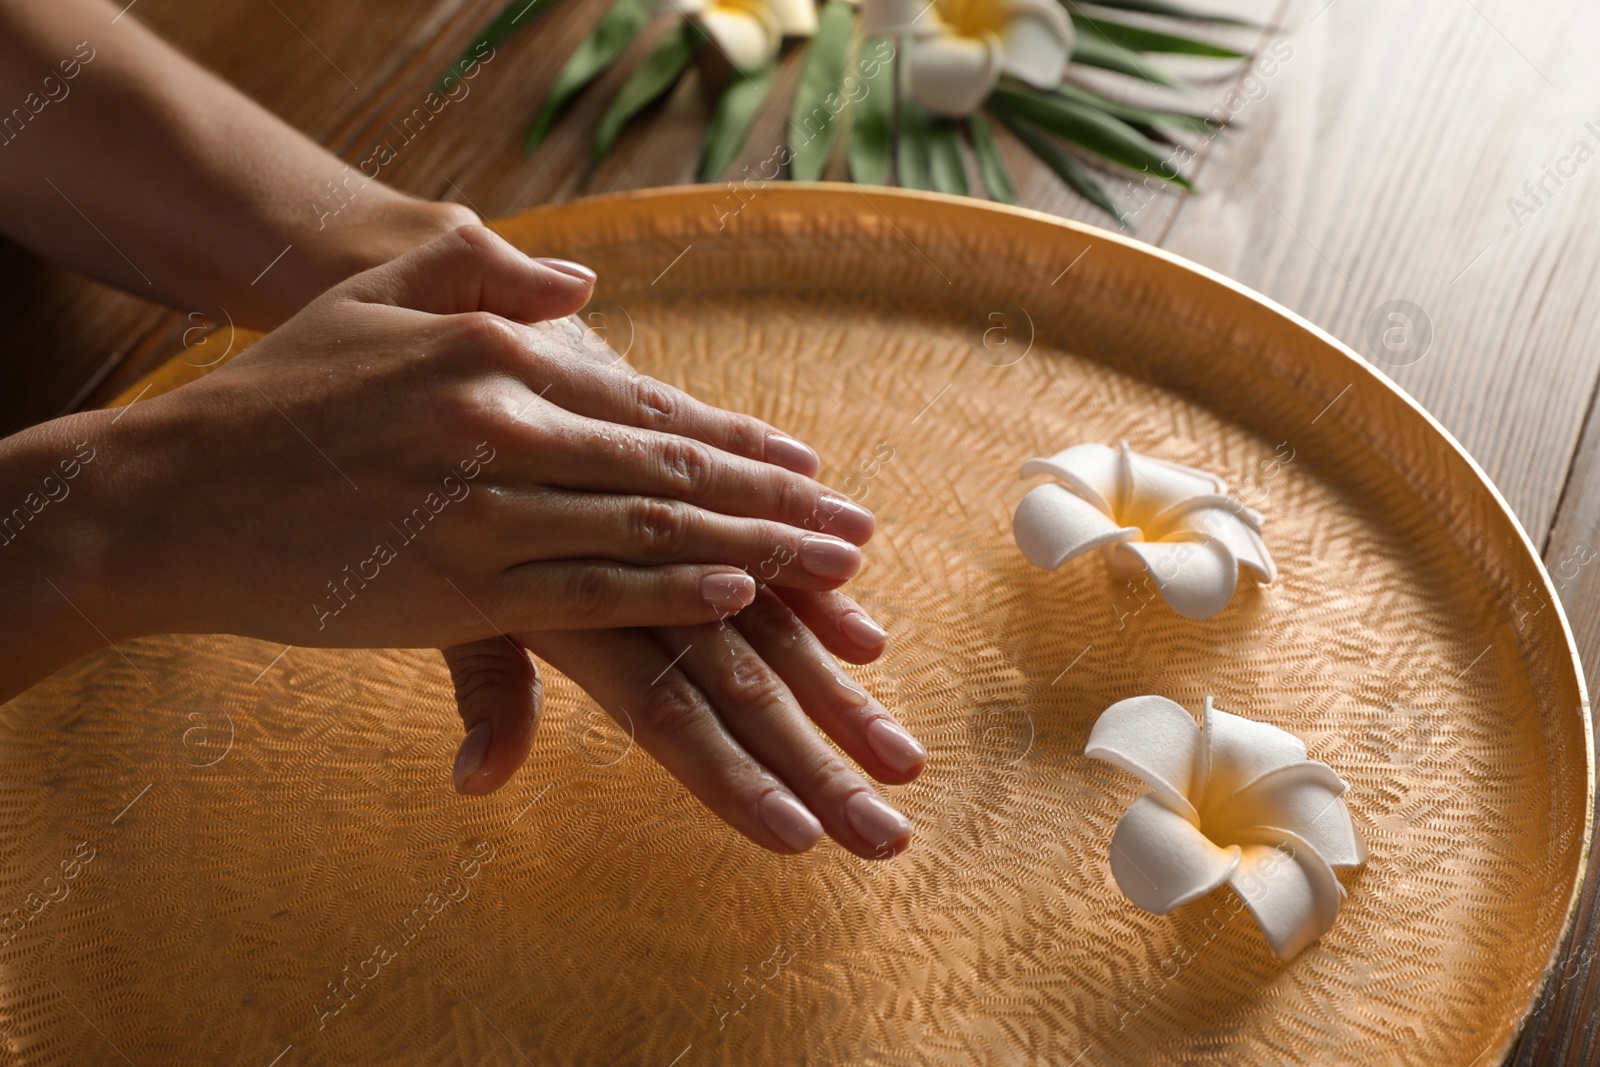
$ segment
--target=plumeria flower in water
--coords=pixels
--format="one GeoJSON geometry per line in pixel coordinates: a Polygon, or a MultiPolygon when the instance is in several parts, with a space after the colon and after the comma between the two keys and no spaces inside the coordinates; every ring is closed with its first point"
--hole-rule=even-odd
{"type": "Polygon", "coordinates": [[[1031,564],[1052,570],[1089,551],[1100,547],[1114,576],[1129,580],[1148,574],[1160,594],[1175,611],[1188,618],[1203,619],[1219,614],[1234,592],[1241,566],[1266,584],[1276,579],[1276,567],[1261,536],[1262,515],[1230,496],[1223,480],[1198,469],[1134,453],[1123,441],[1117,450],[1096,442],[1074,446],[1051,457],[1028,460],[1021,469],[1021,477],[1046,472],[1065,484],[1048,483],[1034,488],[1023,498],[1014,515],[1014,533],[1018,546],[1031,564]]]}
{"type": "Polygon", "coordinates": [[[1155,695],[1125,699],[1104,710],[1091,732],[1085,755],[1111,763],[1140,777],[1154,791],[1134,801],[1121,818],[1111,840],[1111,869],[1117,884],[1132,903],[1159,915],[1209,894],[1225,882],[1244,899],[1278,958],[1288,961],[1331,928],[1345,893],[1333,870],[1361,865],[1368,855],[1343,798],[1348,787],[1328,765],[1308,759],[1304,742],[1280,728],[1217,710],[1207,696],[1201,726],[1180,704],[1155,695]]]}
{"type": "Polygon", "coordinates": [[[978,110],[1003,75],[1008,74],[1036,88],[1050,90],[1060,85],[1074,44],[1074,27],[1056,0],[862,0],[862,29],[867,34],[902,38],[907,92],[928,112],[947,117],[964,117],[978,110]]]}
{"type": "Polygon", "coordinates": [[[772,62],[777,56],[784,36],[810,37],[817,30],[817,12],[814,0],[671,0],[673,7],[700,25],[711,41],[736,68],[747,71],[759,69],[772,62]]]}

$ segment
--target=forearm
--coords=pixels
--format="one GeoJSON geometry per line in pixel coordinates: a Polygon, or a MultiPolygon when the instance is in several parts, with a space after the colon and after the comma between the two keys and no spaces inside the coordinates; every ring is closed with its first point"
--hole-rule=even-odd
{"type": "Polygon", "coordinates": [[[409,198],[361,174],[174,50],[128,15],[103,0],[0,0],[0,230],[36,251],[139,295],[257,328],[274,327],[329,284],[386,260],[473,216],[464,208],[409,198]]]}

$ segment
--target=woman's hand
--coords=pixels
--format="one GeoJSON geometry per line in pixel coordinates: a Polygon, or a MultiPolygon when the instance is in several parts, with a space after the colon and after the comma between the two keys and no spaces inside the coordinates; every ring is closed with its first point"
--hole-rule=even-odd
{"type": "Polygon", "coordinates": [[[726,622],[639,630],[577,631],[512,634],[452,650],[449,657],[466,735],[455,763],[456,788],[471,795],[491,792],[508,781],[530,751],[543,700],[538,673],[522,649],[529,649],[578,683],[615,719],[622,730],[690,789],[711,811],[759,845],[784,854],[805,851],[825,833],[863,858],[888,858],[907,848],[912,826],[862,775],[817,735],[815,723],[876,780],[898,785],[919,775],[928,755],[883,706],[845,675],[829,652],[854,662],[869,662],[881,653],[887,636],[852,601],[838,593],[767,589],[746,609],[726,622]]]}
{"type": "Polygon", "coordinates": [[[626,367],[600,365],[577,345],[567,324],[527,324],[575,312],[591,295],[592,277],[575,265],[530,260],[481,226],[465,228],[330,291],[256,346],[199,382],[119,411],[73,416],[20,435],[69,456],[80,439],[98,454],[71,483],[75,495],[2,550],[31,572],[45,601],[49,583],[108,640],[164,631],[228,632],[303,645],[445,647],[513,631],[709,623],[752,602],[761,580],[810,591],[834,589],[856,571],[872,515],[810,479],[817,460],[810,450],[754,419],[710,407],[626,367]]]}

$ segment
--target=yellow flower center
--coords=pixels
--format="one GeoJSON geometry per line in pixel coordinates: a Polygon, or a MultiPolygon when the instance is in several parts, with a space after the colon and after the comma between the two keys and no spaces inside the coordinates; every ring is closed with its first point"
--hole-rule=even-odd
{"type": "Polygon", "coordinates": [[[993,35],[999,35],[1004,27],[1008,4],[1003,0],[935,0],[936,9],[942,21],[960,36],[979,39],[993,35]]]}

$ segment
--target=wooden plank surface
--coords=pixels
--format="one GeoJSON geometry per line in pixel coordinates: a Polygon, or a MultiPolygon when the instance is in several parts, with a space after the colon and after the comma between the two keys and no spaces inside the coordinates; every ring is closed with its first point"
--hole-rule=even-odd
{"type": "MultiPolygon", "coordinates": [[[[1501,488],[1554,573],[1589,670],[1600,664],[1600,424],[1592,405],[1600,379],[1600,304],[1588,292],[1600,261],[1600,216],[1588,208],[1600,183],[1600,162],[1571,163],[1579,140],[1600,155],[1600,69],[1589,56],[1600,10],[1575,0],[1541,4],[1534,18],[1512,0],[1253,0],[1247,5],[1217,2],[1279,28],[1231,38],[1256,53],[1248,65],[1201,85],[1195,100],[1233,113],[1233,128],[1201,147],[1191,169],[1202,195],[1143,197],[1132,183],[1112,182],[1113,194],[1136,215],[1139,236],[1251,284],[1371,357],[1459,437],[1501,488]],[[1397,300],[1412,322],[1411,345],[1383,346],[1397,300]]],[[[495,0],[273,0],[142,0],[136,12],[164,36],[351,161],[365,157],[421,99],[441,69],[500,4],[495,0]]],[[[490,216],[578,195],[692,180],[706,98],[698,73],[588,174],[587,136],[606,94],[588,93],[533,159],[518,152],[522,131],[567,53],[600,14],[599,0],[567,0],[485,65],[467,98],[453,103],[401,149],[383,178],[417,194],[461,201],[490,216]]],[[[11,430],[113,390],[176,349],[179,329],[164,311],[58,271],[11,247],[0,248],[0,317],[9,339],[35,356],[0,367],[0,429],[11,430]]],[[[1574,937],[1512,1060],[1518,1063],[1590,1063],[1600,1051],[1593,1015],[1600,1004],[1600,974],[1591,964],[1600,924],[1591,877],[1574,937]]],[[[1027,205],[1101,225],[1108,224],[1007,137],[1003,144],[1027,205]]],[[[783,114],[769,107],[736,166],[765,158],[783,136],[783,114]]]]}

